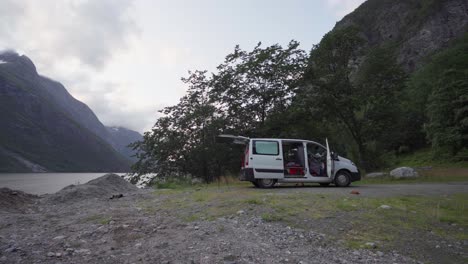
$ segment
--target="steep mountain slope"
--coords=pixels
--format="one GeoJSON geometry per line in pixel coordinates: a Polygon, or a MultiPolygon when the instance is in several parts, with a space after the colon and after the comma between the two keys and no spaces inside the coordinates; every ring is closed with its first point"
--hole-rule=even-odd
{"type": "Polygon", "coordinates": [[[341,151],[347,153],[365,169],[373,169],[386,166],[392,158],[424,148],[429,148],[434,159],[445,159],[449,161],[463,161],[468,159],[468,92],[467,87],[468,74],[466,70],[468,66],[467,42],[468,38],[468,0],[368,0],[336,24],[333,30],[326,34],[318,45],[312,49],[308,67],[305,77],[307,85],[301,92],[306,104],[325,102],[316,114],[325,115],[342,123],[342,128],[332,136],[343,142],[341,151]]]}
{"type": "Polygon", "coordinates": [[[105,127],[110,135],[110,138],[113,143],[114,148],[120,153],[134,162],[138,160],[133,156],[135,153],[129,145],[134,142],[142,140],[142,135],[138,132],[121,127],[105,127]]]}
{"type": "MultiPolygon", "coordinates": [[[[128,160],[114,150],[112,146],[100,137],[98,128],[87,126],[85,122],[79,121],[87,118],[99,122],[93,113],[87,106],[71,97],[61,85],[37,74],[36,68],[29,58],[12,52],[0,54],[0,118],[0,171],[127,171],[130,165],[128,160]],[[68,107],[64,107],[68,101],[68,107]],[[66,98],[61,100],[56,98],[66,98]]],[[[101,123],[103,133],[108,133],[101,123]]]]}
{"type": "Polygon", "coordinates": [[[120,127],[118,131],[110,130],[102,124],[92,110],[85,104],[71,96],[62,84],[53,80],[44,77],[40,79],[41,85],[50,95],[52,100],[58,104],[73,120],[99,137],[109,144],[119,153],[131,161],[136,161],[132,156],[134,152],[126,146],[135,141],[140,140],[142,136],[138,132],[120,127]]]}
{"type": "MultiPolygon", "coordinates": [[[[463,36],[468,30],[468,1],[463,0],[368,0],[359,7],[336,24],[335,29],[339,29],[354,26],[360,31],[360,36],[364,39],[363,48],[367,49],[384,45],[391,50],[395,50],[397,62],[408,72],[412,72],[423,65],[428,56],[450,46],[452,41],[463,36]]],[[[364,61],[360,59],[358,63],[364,61]]]]}

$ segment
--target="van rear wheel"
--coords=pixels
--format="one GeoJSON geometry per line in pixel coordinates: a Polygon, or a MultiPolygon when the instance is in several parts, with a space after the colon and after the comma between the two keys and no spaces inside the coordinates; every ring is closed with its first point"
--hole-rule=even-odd
{"type": "Polygon", "coordinates": [[[350,185],[351,181],[351,177],[349,173],[345,171],[340,171],[336,174],[334,182],[336,186],[341,187],[346,187],[350,185]]]}
{"type": "Polygon", "coordinates": [[[276,184],[276,180],[274,179],[258,179],[256,183],[257,183],[258,187],[263,188],[271,188],[276,184]]]}

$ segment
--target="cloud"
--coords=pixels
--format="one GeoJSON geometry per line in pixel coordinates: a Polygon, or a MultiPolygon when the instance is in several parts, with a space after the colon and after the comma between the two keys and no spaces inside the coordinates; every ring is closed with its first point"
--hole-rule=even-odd
{"type": "Polygon", "coordinates": [[[5,0],[0,3],[0,14],[3,20],[0,29],[0,34],[4,36],[0,42],[0,47],[5,48],[21,49],[25,51],[33,52],[42,60],[53,58],[64,60],[69,59],[76,59],[87,66],[99,69],[103,67],[115,51],[126,47],[128,36],[137,32],[137,28],[129,15],[132,5],[132,1],[122,0],[101,0],[97,1],[89,0],[78,1],[74,0],[55,1],[51,0],[32,1],[22,0],[5,0]]]}
{"type": "MultiPolygon", "coordinates": [[[[134,104],[127,98],[131,96],[123,87],[124,83],[113,80],[115,73],[107,70],[112,64],[120,62],[114,58],[130,48],[132,39],[138,38],[140,31],[133,19],[133,1],[125,0],[64,0],[60,1],[50,0],[33,1],[23,0],[1,0],[0,5],[0,16],[3,20],[0,24],[0,50],[10,49],[15,50],[30,57],[36,65],[39,74],[47,76],[64,84],[67,89],[73,96],[87,104],[104,124],[122,126],[142,132],[150,128],[149,124],[155,123],[156,105],[134,104]]],[[[131,90],[132,86],[124,88],[131,90]]]]}
{"type": "Polygon", "coordinates": [[[340,19],[353,11],[364,2],[367,0],[326,0],[326,1],[328,5],[333,11],[336,17],[336,18],[340,19]]]}

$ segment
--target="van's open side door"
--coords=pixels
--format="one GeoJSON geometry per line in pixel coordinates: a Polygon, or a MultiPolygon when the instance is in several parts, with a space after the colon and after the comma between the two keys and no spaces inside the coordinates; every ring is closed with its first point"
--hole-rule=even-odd
{"type": "Polygon", "coordinates": [[[326,159],[327,175],[330,179],[331,178],[333,177],[334,169],[334,161],[332,157],[328,142],[327,138],[326,140],[326,144],[327,152],[326,159]]]}
{"type": "Polygon", "coordinates": [[[251,146],[250,165],[254,170],[254,175],[256,179],[279,179],[284,178],[284,167],[282,149],[282,144],[281,140],[275,139],[253,139],[251,146]]]}
{"type": "Polygon", "coordinates": [[[216,141],[220,143],[232,143],[237,144],[246,145],[249,143],[249,139],[248,137],[229,135],[227,134],[217,135],[216,141]]]}

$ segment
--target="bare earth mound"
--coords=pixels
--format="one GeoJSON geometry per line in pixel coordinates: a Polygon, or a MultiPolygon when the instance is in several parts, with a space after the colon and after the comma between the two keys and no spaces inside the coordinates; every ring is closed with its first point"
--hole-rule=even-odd
{"type": "Polygon", "coordinates": [[[21,191],[12,190],[8,188],[0,188],[0,211],[13,212],[23,212],[29,204],[33,204],[37,196],[30,194],[25,193],[21,191]]]}
{"type": "Polygon", "coordinates": [[[140,191],[137,187],[128,182],[116,174],[107,174],[81,185],[69,185],[56,193],[51,195],[46,198],[46,202],[59,203],[71,203],[83,201],[85,199],[90,199],[94,198],[103,199],[107,199],[117,195],[121,195],[125,196],[129,194],[136,193],[140,191]]]}

